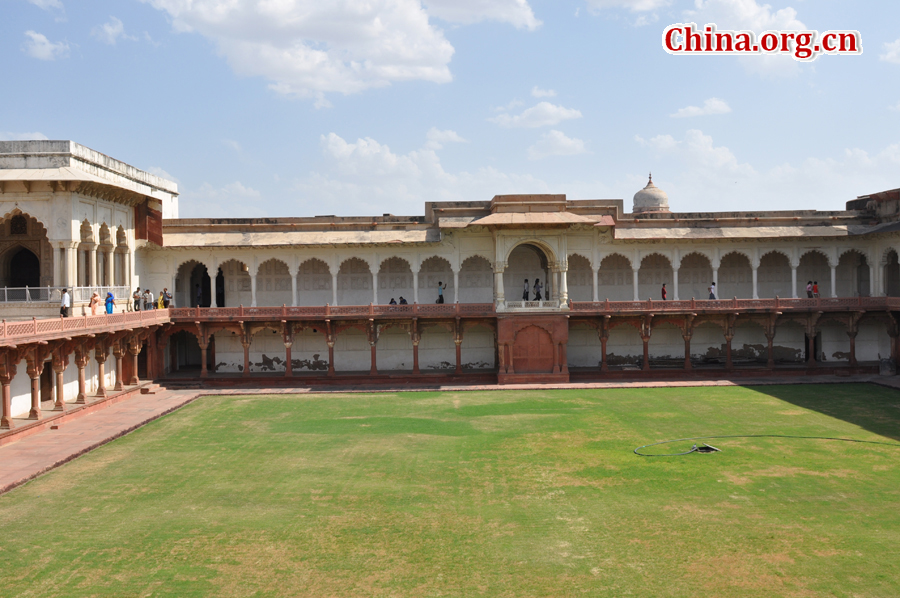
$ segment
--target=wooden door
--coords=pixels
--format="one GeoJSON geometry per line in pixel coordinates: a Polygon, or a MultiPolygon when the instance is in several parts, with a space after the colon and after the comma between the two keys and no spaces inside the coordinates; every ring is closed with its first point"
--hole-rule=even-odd
{"type": "Polygon", "coordinates": [[[516,373],[552,373],[554,366],[554,353],[555,349],[550,333],[536,326],[532,325],[518,331],[513,348],[514,369],[516,373]]]}

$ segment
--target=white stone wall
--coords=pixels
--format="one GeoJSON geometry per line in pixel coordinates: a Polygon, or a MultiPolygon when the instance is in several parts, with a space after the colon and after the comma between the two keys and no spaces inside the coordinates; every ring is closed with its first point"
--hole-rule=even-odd
{"type": "MultiPolygon", "coordinates": [[[[474,256],[465,260],[462,264],[459,276],[460,287],[459,292],[459,302],[464,303],[493,303],[493,271],[490,263],[486,258],[479,256],[474,256]]],[[[424,296],[421,301],[426,302],[424,296]]],[[[444,301],[450,301],[446,297],[444,301]]]]}
{"type": "Polygon", "coordinates": [[[583,322],[577,322],[570,325],[567,349],[567,362],[570,367],[581,367],[598,368],[600,364],[602,349],[597,330],[593,327],[583,322]]]}
{"type": "Polygon", "coordinates": [[[420,371],[437,370],[454,370],[456,361],[455,356],[455,345],[452,332],[440,326],[430,326],[420,332],[419,353],[419,361],[420,371]]]}
{"type": "MultiPolygon", "coordinates": [[[[741,253],[732,252],[722,258],[719,266],[717,290],[719,298],[725,299],[734,297],[743,298],[752,298],[753,294],[752,279],[752,269],[749,259],[741,253]]],[[[681,298],[686,299],[691,297],[702,298],[708,297],[707,288],[712,279],[711,267],[705,277],[701,277],[692,290],[695,294],[688,296],[682,294],[681,298]]]]}
{"type": "Polygon", "coordinates": [[[581,255],[571,255],[568,260],[567,282],[569,298],[573,301],[593,301],[593,273],[589,260],[581,255]]]}
{"type": "MultiPolygon", "coordinates": [[[[649,355],[651,359],[683,359],[684,351],[684,340],[680,329],[669,323],[665,323],[653,328],[650,340],[648,346],[649,355]]],[[[643,347],[641,343],[640,350],[642,356],[643,347]]]]}
{"type": "MultiPolygon", "coordinates": [[[[368,264],[363,260],[356,258],[352,258],[342,263],[338,275],[338,305],[366,305],[373,303],[372,276],[368,264]]],[[[379,303],[383,299],[379,297],[379,303]]],[[[383,302],[387,303],[388,299],[383,302]]]]}
{"type": "Polygon", "coordinates": [[[616,254],[605,257],[601,262],[598,277],[599,300],[604,302],[607,298],[611,301],[629,301],[633,299],[633,273],[631,262],[622,255],[616,254]]]}
{"type": "MultiPolygon", "coordinates": [[[[461,363],[464,368],[481,369],[492,369],[496,367],[495,351],[495,336],[493,330],[482,326],[476,326],[466,330],[461,345],[461,363]]],[[[455,348],[452,361],[455,365],[455,348]]]]}
{"type": "Polygon", "coordinates": [[[321,373],[327,372],[328,364],[328,348],[325,336],[321,329],[306,329],[294,332],[292,350],[292,360],[295,372],[307,371],[321,373]]]}
{"type": "Polygon", "coordinates": [[[856,354],[858,362],[863,362],[876,361],[889,358],[891,354],[890,342],[890,338],[886,331],[883,323],[875,321],[869,321],[863,320],[859,325],[859,329],[856,340],[856,354]]]}
{"type": "Polygon", "coordinates": [[[319,306],[333,303],[332,286],[333,282],[331,272],[327,264],[319,259],[311,259],[303,262],[300,266],[298,276],[298,306],[319,306]]]}
{"type": "Polygon", "coordinates": [[[355,328],[351,328],[341,331],[336,335],[334,352],[335,356],[335,372],[369,372],[371,365],[370,347],[365,332],[355,328]]]}

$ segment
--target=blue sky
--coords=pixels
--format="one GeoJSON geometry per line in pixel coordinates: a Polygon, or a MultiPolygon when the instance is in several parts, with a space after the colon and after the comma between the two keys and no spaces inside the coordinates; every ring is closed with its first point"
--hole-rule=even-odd
{"type": "Polygon", "coordinates": [[[900,3],[895,1],[793,0],[764,3],[754,0],[138,0],[4,0],[0,5],[0,75],[5,84],[0,97],[0,138],[71,139],[133,165],[176,180],[182,191],[180,217],[422,214],[424,201],[485,200],[502,193],[566,193],[570,199],[623,198],[627,208],[652,169],[655,183],[668,192],[672,210],[838,209],[855,196],[900,186],[900,3]],[[825,56],[805,65],[786,57],[672,56],[661,48],[662,30],[671,23],[716,23],[720,29],[860,30],[864,52],[858,56],[825,56]]]}

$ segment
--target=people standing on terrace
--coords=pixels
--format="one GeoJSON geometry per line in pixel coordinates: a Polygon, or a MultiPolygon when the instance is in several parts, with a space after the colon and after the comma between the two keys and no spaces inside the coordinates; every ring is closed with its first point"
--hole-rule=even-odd
{"type": "Polygon", "coordinates": [[[542,286],[539,279],[535,279],[533,290],[534,292],[534,301],[542,301],[542,286]]]}
{"type": "Polygon", "coordinates": [[[167,288],[163,289],[164,308],[169,308],[171,304],[172,300],[172,295],[169,293],[167,288]]]}
{"type": "Polygon", "coordinates": [[[446,285],[441,281],[439,281],[438,284],[438,297],[436,303],[440,304],[444,304],[444,299],[443,290],[446,289],[446,285]]]}
{"type": "Polygon", "coordinates": [[[115,302],[113,294],[110,292],[108,292],[105,301],[106,314],[112,314],[114,310],[115,302]]]}
{"type": "Polygon", "coordinates": [[[529,282],[527,278],[524,281],[523,297],[523,301],[528,301],[529,299],[529,291],[530,293],[529,282]]]}
{"type": "Polygon", "coordinates": [[[709,297],[707,298],[710,300],[714,300],[717,298],[716,295],[716,287],[715,282],[712,282],[710,286],[708,288],[709,297]]]}
{"type": "Polygon", "coordinates": [[[60,304],[60,313],[61,317],[69,317],[70,313],[71,299],[67,289],[63,289],[60,304]]]}
{"type": "Polygon", "coordinates": [[[662,283],[661,293],[661,297],[663,301],[667,300],[667,296],[666,283],[662,283]]]}
{"type": "Polygon", "coordinates": [[[91,311],[91,315],[99,315],[101,307],[101,300],[98,293],[94,292],[91,297],[89,305],[91,311]]]}
{"type": "Polygon", "coordinates": [[[814,280],[813,285],[813,297],[818,299],[819,295],[818,282],[814,280]]]}
{"type": "Polygon", "coordinates": [[[142,296],[140,286],[133,292],[132,298],[134,303],[133,307],[135,311],[141,311],[141,300],[142,296]]]}

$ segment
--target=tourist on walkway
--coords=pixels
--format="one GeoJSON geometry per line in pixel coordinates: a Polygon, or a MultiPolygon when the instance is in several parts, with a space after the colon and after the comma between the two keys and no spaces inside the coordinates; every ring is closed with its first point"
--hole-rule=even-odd
{"type": "Polygon", "coordinates": [[[156,308],[159,309],[164,309],[165,307],[165,295],[163,291],[161,291],[158,298],[156,308]]]}
{"type": "Polygon", "coordinates": [[[667,294],[666,283],[662,283],[661,293],[661,297],[663,301],[667,300],[667,294]]]}
{"type": "Polygon", "coordinates": [[[710,286],[708,288],[709,297],[707,298],[710,300],[714,300],[717,298],[716,295],[716,291],[715,282],[712,282],[710,286]]]}
{"type": "Polygon", "coordinates": [[[164,304],[164,308],[169,308],[171,304],[172,300],[172,295],[168,292],[167,287],[163,289],[164,304]]]}
{"type": "Polygon", "coordinates": [[[110,292],[108,292],[105,301],[106,314],[112,314],[114,310],[115,302],[113,294],[110,292]]]}
{"type": "Polygon", "coordinates": [[[67,289],[63,289],[61,298],[60,307],[60,315],[63,317],[69,317],[70,313],[71,299],[67,289]]]}
{"type": "Polygon", "coordinates": [[[141,306],[142,296],[140,286],[134,292],[132,296],[134,304],[134,311],[141,311],[141,306]]]}
{"type": "Polygon", "coordinates": [[[149,289],[145,289],[143,296],[142,295],[143,301],[143,310],[149,310],[153,309],[153,295],[149,289]]]}
{"type": "Polygon", "coordinates": [[[443,290],[446,289],[446,285],[441,281],[439,281],[438,284],[438,297],[436,303],[440,304],[444,304],[444,299],[443,290]]]}
{"type": "Polygon", "coordinates": [[[397,305],[397,301],[392,297],[390,300],[389,305],[397,305]]]}
{"type": "Polygon", "coordinates": [[[813,298],[813,284],[811,280],[807,282],[806,290],[808,298],[813,298]]]}
{"type": "Polygon", "coordinates": [[[400,296],[399,300],[399,304],[402,305],[407,305],[408,303],[406,299],[402,296],[400,296]]]}
{"type": "Polygon", "coordinates": [[[542,286],[539,279],[536,278],[534,284],[533,288],[534,296],[534,301],[542,301],[542,286]]]}
{"type": "Polygon", "coordinates": [[[99,315],[101,307],[101,300],[98,293],[94,292],[91,297],[89,305],[91,311],[91,315],[99,315]]]}
{"type": "Polygon", "coordinates": [[[820,296],[819,293],[818,285],[817,281],[814,281],[812,291],[813,289],[813,296],[814,298],[818,298],[820,296]]]}
{"type": "Polygon", "coordinates": [[[526,278],[524,281],[523,297],[523,301],[528,301],[529,299],[530,288],[529,285],[529,280],[526,278]]]}

